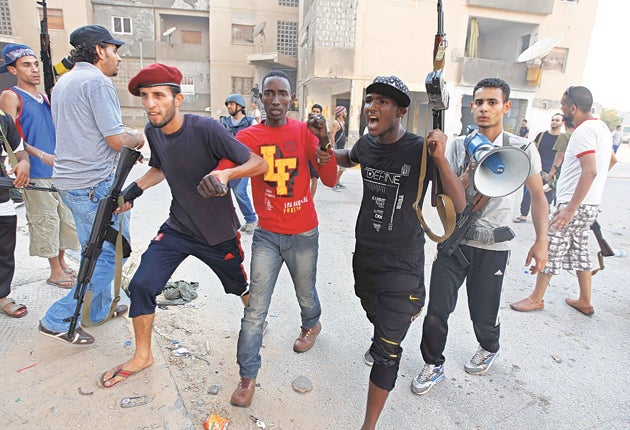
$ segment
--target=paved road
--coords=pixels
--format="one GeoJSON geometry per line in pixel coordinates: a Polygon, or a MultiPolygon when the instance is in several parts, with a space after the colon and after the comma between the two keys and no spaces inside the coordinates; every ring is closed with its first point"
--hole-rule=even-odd
{"type": "MultiPolygon", "coordinates": [[[[0,407],[3,411],[3,428],[29,429],[42,428],[201,429],[203,420],[212,411],[232,419],[231,429],[255,429],[251,414],[275,429],[357,429],[362,421],[369,371],[361,357],[369,344],[370,327],[353,292],[351,266],[354,226],[361,190],[359,171],[353,169],[343,175],[348,189],[338,193],[321,186],[315,198],[321,223],[318,285],[323,307],[323,330],[314,349],[303,355],[294,354],[290,347],[299,330],[298,310],[287,271],[282,270],[272,305],[255,402],[249,409],[232,408],[227,401],[239,377],[234,355],[242,308],[237,298],[224,295],[215,276],[195,260],[188,258],[173,278],[200,281],[200,297],[188,306],[158,310],[154,338],[155,366],[110,390],[98,388],[94,382],[101,372],[125,360],[133,351],[125,342],[133,339],[130,322],[123,318],[91,330],[98,342],[88,347],[69,346],[36,334],[37,322],[51,302],[66,292],[46,284],[47,262],[29,255],[23,208],[19,209],[18,262],[13,297],[29,306],[29,315],[19,321],[0,316],[0,360],[4,363],[0,407]],[[308,394],[296,394],[290,384],[300,374],[310,378],[315,388],[308,394]],[[119,405],[121,397],[147,395],[149,404],[123,410],[119,405]],[[170,356],[174,340],[202,359],[170,356]],[[220,385],[219,395],[207,394],[212,384],[220,385]]],[[[399,379],[382,416],[380,428],[404,429],[435,428],[479,429],[494,428],[537,429],[630,428],[629,367],[630,296],[628,258],[616,257],[606,258],[606,269],[594,278],[595,315],[587,318],[566,305],[563,298],[576,296],[577,284],[574,275],[565,272],[552,280],[542,313],[522,314],[510,310],[507,304],[528,294],[535,280],[521,271],[533,231],[532,223],[514,225],[517,236],[502,300],[502,346],[500,359],[485,377],[467,375],[462,367],[477,348],[466,307],[465,290],[451,319],[449,339],[446,348],[446,380],[425,396],[415,396],[408,386],[421,367],[419,347],[421,319],[414,323],[406,340],[399,379]]],[[[613,247],[630,250],[628,187],[630,183],[630,147],[623,145],[619,155],[622,161],[610,174],[600,218],[604,234],[613,247]]],[[[169,193],[164,185],[148,191],[136,202],[132,222],[135,262],[168,212],[169,193]]],[[[435,246],[427,244],[427,273],[435,246]]],[[[243,236],[243,246],[248,256],[252,236],[243,236]]],[[[428,209],[432,225],[438,225],[433,210],[428,209]]],[[[135,168],[132,175],[141,175],[145,166],[135,168]]]]}

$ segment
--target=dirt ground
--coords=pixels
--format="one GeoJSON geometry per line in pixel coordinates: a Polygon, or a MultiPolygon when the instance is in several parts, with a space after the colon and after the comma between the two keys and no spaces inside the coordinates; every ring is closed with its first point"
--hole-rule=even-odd
{"type": "MultiPolygon", "coordinates": [[[[131,429],[202,430],[204,420],[213,413],[230,419],[230,430],[269,428],[277,430],[359,429],[365,408],[369,370],[362,357],[370,342],[371,328],[353,292],[351,260],[354,243],[354,227],[361,189],[358,170],[343,174],[348,189],[337,194],[321,185],[315,198],[320,218],[320,253],[318,269],[318,288],[323,309],[322,332],[314,348],[303,355],[292,352],[292,344],[299,331],[299,312],[287,270],[282,269],[273,298],[262,353],[263,361],[253,405],[245,409],[229,406],[229,398],[239,379],[235,351],[243,305],[237,297],[225,295],[216,277],[196,259],[187,259],[172,278],[200,282],[199,297],[187,305],[158,309],[153,339],[155,365],[108,390],[98,387],[96,381],[103,372],[127,360],[134,353],[131,321],[124,317],[87,330],[98,339],[92,346],[73,346],[39,335],[35,327],[50,304],[68,292],[46,284],[47,261],[28,256],[28,241],[23,208],[19,208],[18,264],[12,297],[29,307],[29,315],[18,320],[0,315],[0,359],[2,363],[0,404],[2,429],[131,429]],[[302,375],[312,382],[313,390],[302,395],[293,389],[291,383],[302,375]],[[146,396],[147,404],[127,408],[120,407],[122,399],[146,396]],[[176,346],[187,348],[191,355],[173,356],[176,346]],[[265,425],[255,423],[252,416],[265,425]]],[[[458,306],[451,318],[447,347],[446,380],[425,396],[415,396],[408,387],[422,366],[419,344],[423,318],[413,324],[406,339],[397,383],[383,412],[379,428],[410,430],[421,428],[476,429],[497,428],[630,429],[628,333],[630,293],[627,257],[606,258],[606,269],[594,278],[595,316],[587,318],[565,305],[564,298],[576,296],[576,278],[565,273],[555,278],[545,298],[545,311],[525,315],[509,310],[508,303],[524,297],[533,287],[533,277],[522,274],[523,261],[534,231],[531,222],[512,226],[517,234],[501,305],[502,352],[491,372],[482,377],[467,375],[462,368],[477,347],[468,315],[465,289],[461,290],[458,306]]],[[[630,249],[628,182],[630,178],[630,145],[623,145],[621,156],[623,163],[611,172],[600,218],[604,233],[613,248],[630,249]]],[[[162,184],[146,193],[136,203],[132,217],[134,263],[168,213],[169,191],[162,184]]],[[[425,267],[428,273],[435,245],[427,243],[425,267]]],[[[248,259],[252,236],[243,235],[242,244],[248,259]]],[[[432,226],[438,222],[431,214],[432,226]]]]}

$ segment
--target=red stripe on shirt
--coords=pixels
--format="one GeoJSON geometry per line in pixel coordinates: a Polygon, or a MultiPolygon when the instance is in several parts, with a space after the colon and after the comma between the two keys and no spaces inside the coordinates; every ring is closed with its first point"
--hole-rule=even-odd
{"type": "Polygon", "coordinates": [[[592,149],[580,153],[576,155],[576,158],[580,158],[585,155],[597,152],[593,149],[592,149]]]}

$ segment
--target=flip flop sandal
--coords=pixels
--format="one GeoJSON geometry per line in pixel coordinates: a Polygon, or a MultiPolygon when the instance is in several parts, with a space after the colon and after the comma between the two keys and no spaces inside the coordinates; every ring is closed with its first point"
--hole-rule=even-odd
{"type": "Polygon", "coordinates": [[[134,375],[134,374],[138,373],[143,370],[136,371],[132,371],[124,370],[121,364],[112,369],[108,371],[103,373],[99,378],[98,382],[100,387],[106,388],[110,388],[134,375]],[[112,376],[107,379],[104,378],[110,371],[114,370],[112,376]],[[105,385],[113,379],[118,378],[123,378],[114,382],[109,385],[105,385]]]}
{"type": "Polygon", "coordinates": [[[11,298],[6,297],[0,300],[0,308],[2,312],[11,317],[16,318],[20,318],[24,316],[28,313],[27,307],[22,304],[16,304],[15,300],[11,298]]]}
{"type": "Polygon", "coordinates": [[[50,285],[56,286],[63,289],[72,289],[74,286],[76,282],[76,278],[71,278],[73,279],[68,279],[56,280],[48,279],[47,278],[46,283],[50,285]]]}

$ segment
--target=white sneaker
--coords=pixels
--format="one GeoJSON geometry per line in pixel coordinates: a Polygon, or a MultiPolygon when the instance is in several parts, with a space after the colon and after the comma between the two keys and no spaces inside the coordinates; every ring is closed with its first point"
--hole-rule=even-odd
{"type": "Polygon", "coordinates": [[[482,375],[486,373],[490,368],[498,355],[498,351],[494,353],[487,351],[480,346],[479,346],[478,350],[465,366],[465,371],[470,374],[478,375],[482,375]]]}
{"type": "Polygon", "coordinates": [[[426,394],[436,384],[444,380],[444,376],[443,365],[437,366],[430,364],[425,364],[421,372],[416,376],[412,382],[411,387],[412,392],[419,395],[426,394]]]}

